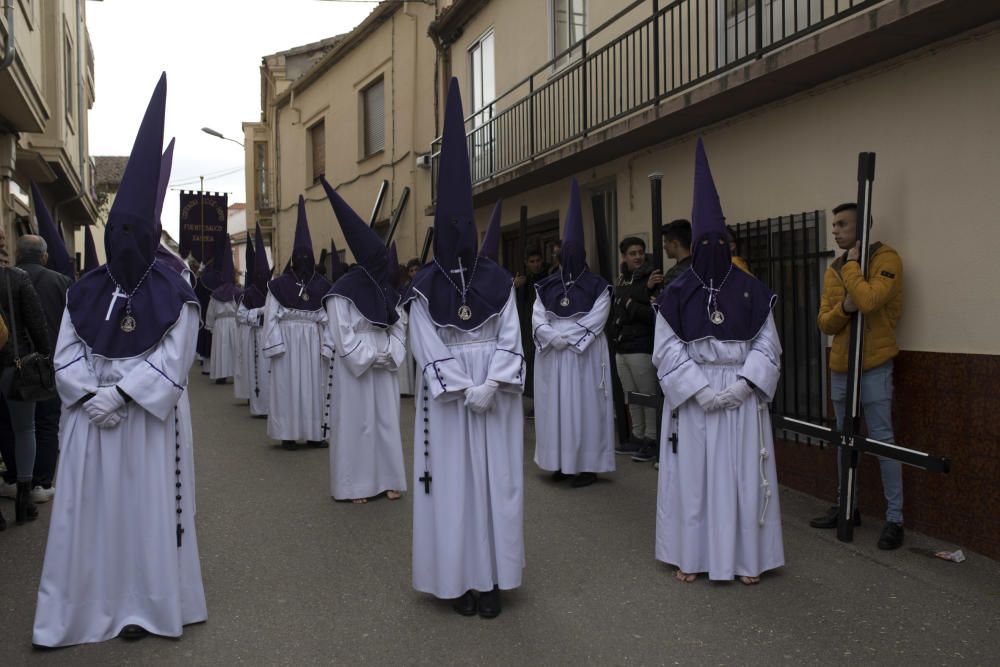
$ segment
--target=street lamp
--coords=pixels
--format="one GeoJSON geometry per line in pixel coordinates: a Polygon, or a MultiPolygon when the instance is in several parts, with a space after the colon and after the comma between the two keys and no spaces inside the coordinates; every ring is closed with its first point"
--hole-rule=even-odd
{"type": "Polygon", "coordinates": [[[201,128],[203,132],[212,136],[225,140],[230,141],[239,145],[244,148],[246,147],[243,143],[225,136],[221,133],[213,129],[206,127],[201,128]]]}

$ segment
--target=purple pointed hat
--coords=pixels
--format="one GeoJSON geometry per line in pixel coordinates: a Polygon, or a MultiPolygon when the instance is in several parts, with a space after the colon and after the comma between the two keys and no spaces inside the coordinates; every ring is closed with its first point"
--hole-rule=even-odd
{"type": "Polygon", "coordinates": [[[331,238],[330,247],[331,267],[330,278],[331,282],[335,282],[347,272],[348,268],[341,262],[339,252],[337,248],[335,240],[331,238]]]}
{"type": "Polygon", "coordinates": [[[563,232],[561,258],[559,270],[535,284],[535,289],[547,311],[558,317],[570,317],[590,311],[601,294],[610,291],[611,286],[605,279],[590,271],[587,267],[579,188],[576,180],[572,179],[570,189],[570,194],[563,232]]]}
{"type": "Polygon", "coordinates": [[[40,191],[35,182],[31,181],[32,200],[34,204],[37,220],[39,235],[46,241],[48,257],[47,267],[69,277],[71,281],[76,279],[73,264],[62,238],[45,204],[40,191]]]}
{"type": "Polygon", "coordinates": [[[253,240],[247,232],[244,257],[244,288],[249,287],[253,280],[253,274],[256,269],[256,255],[254,238],[253,240]]]}
{"type": "Polygon", "coordinates": [[[89,225],[84,227],[84,245],[85,249],[84,262],[84,272],[100,267],[100,263],[96,248],[95,242],[89,225]]]}
{"type": "Polygon", "coordinates": [[[446,104],[438,173],[433,239],[434,259],[415,275],[405,298],[407,302],[419,295],[426,300],[432,320],[439,326],[451,326],[468,331],[478,328],[501,312],[511,295],[513,277],[489,257],[480,257],[473,208],[471,174],[458,79],[451,78],[446,104]]]}
{"type": "Polygon", "coordinates": [[[248,263],[247,272],[248,280],[243,295],[242,303],[245,307],[250,309],[263,307],[265,304],[267,291],[271,273],[271,269],[268,262],[263,238],[259,222],[255,226],[254,242],[254,265],[248,263]]]}
{"type": "Polygon", "coordinates": [[[726,341],[749,341],[756,337],[766,322],[777,296],[762,282],[732,266],[724,215],[702,140],[698,138],[695,152],[694,190],[692,212],[692,266],[672,281],[657,299],[657,309],[680,339],[686,342],[708,338],[726,341]]]}
{"type": "Polygon", "coordinates": [[[161,162],[154,216],[158,229],[161,229],[161,216],[171,174],[175,140],[172,138],[161,157],[161,162]]]}
{"type": "Polygon", "coordinates": [[[315,272],[315,262],[306,215],[304,198],[300,194],[298,202],[298,214],[292,256],[284,272],[268,284],[268,289],[278,302],[286,308],[313,312],[322,308],[322,299],[330,289],[331,282],[315,272]]]}
{"type": "Polygon", "coordinates": [[[212,293],[212,298],[221,302],[233,302],[239,294],[239,290],[235,283],[235,273],[231,241],[227,234],[222,243],[216,242],[217,253],[216,263],[221,275],[221,284],[212,293]]]}
{"type": "Polygon", "coordinates": [[[482,257],[487,257],[495,262],[499,262],[499,256],[501,236],[500,228],[501,224],[502,200],[498,200],[495,205],[478,254],[482,257]]]}
{"type": "Polygon", "coordinates": [[[355,258],[357,265],[335,282],[329,292],[328,296],[339,296],[350,300],[363,316],[370,322],[379,326],[389,326],[399,318],[396,309],[399,302],[399,294],[390,280],[390,255],[378,236],[343,199],[324,178],[319,177],[350,249],[355,258]]]}
{"type": "Polygon", "coordinates": [[[155,346],[175,323],[186,303],[198,303],[190,285],[177,273],[155,259],[158,242],[158,226],[154,218],[159,179],[166,96],[166,76],[164,72],[156,86],[137,134],[117,195],[109,213],[105,236],[106,263],[103,271],[92,271],[71,287],[67,295],[67,308],[75,330],[96,355],[108,358],[128,358],[140,355],[155,346]]]}

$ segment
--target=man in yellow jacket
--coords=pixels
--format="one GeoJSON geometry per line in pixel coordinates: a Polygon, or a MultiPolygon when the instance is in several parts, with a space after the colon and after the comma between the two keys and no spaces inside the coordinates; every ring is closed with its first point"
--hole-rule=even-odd
{"type": "MultiPolygon", "coordinates": [[[[881,242],[870,246],[868,280],[864,276],[859,262],[860,246],[857,231],[857,205],[848,202],[833,209],[833,234],[838,247],[845,252],[826,269],[821,303],[817,321],[820,331],[834,337],[830,356],[831,392],[838,426],[842,425],[845,409],[851,316],[859,310],[865,318],[861,396],[863,411],[870,438],[886,442],[894,442],[891,414],[893,386],[893,359],[898,353],[895,331],[902,309],[902,262],[896,251],[881,242]]],[[[901,463],[880,457],[882,484],[887,504],[886,521],[878,542],[879,549],[896,549],[903,544],[903,495],[901,463]]],[[[810,521],[810,525],[816,528],[836,527],[838,507],[834,506],[825,514],[810,521]]]]}

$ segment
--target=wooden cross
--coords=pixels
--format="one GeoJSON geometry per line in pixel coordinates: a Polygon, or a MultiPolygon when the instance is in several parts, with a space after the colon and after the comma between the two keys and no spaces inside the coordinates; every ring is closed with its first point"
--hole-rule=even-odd
{"type": "Polygon", "coordinates": [[[425,472],[422,477],[419,478],[418,481],[423,483],[425,488],[425,494],[430,494],[430,485],[432,478],[429,472],[425,470],[425,472]]]}

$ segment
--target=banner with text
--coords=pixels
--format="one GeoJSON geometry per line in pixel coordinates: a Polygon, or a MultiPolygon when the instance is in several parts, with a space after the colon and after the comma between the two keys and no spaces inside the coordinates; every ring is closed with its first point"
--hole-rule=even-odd
{"type": "Polygon", "coordinates": [[[180,191],[180,209],[179,250],[182,257],[192,256],[201,263],[214,268],[216,253],[226,247],[225,242],[227,235],[228,209],[228,198],[226,194],[195,191],[180,191]]]}

